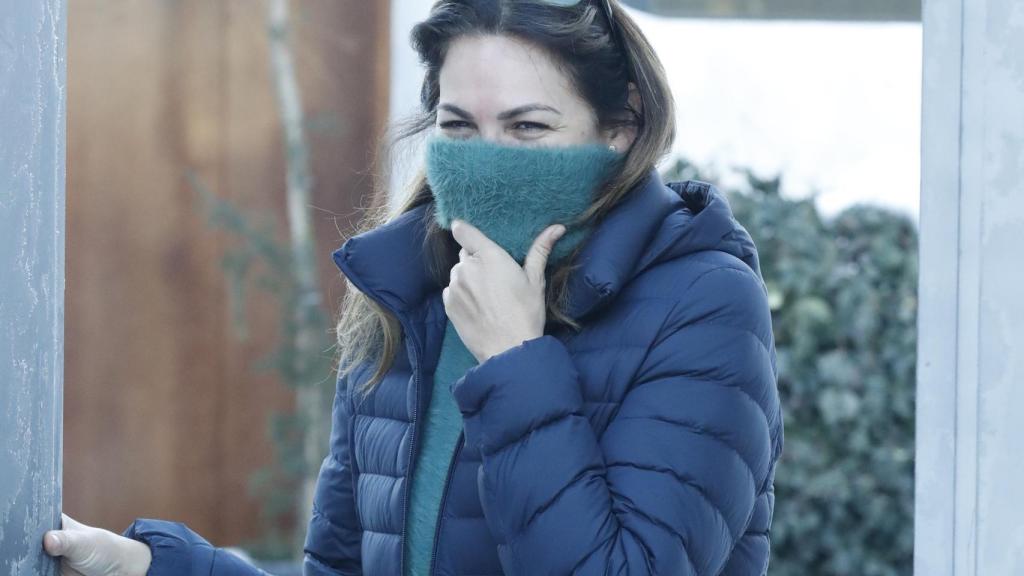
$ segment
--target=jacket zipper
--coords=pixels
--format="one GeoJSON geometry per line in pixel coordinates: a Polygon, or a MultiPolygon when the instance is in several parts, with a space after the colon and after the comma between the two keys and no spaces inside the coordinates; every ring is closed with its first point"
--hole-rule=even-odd
{"type": "Polygon", "coordinates": [[[455,451],[449,463],[448,471],[446,475],[445,485],[439,508],[435,529],[430,565],[428,576],[434,575],[434,567],[438,545],[438,539],[440,531],[440,527],[443,515],[444,507],[450,487],[452,470],[457,460],[463,444],[464,431],[459,433],[455,451]]]}

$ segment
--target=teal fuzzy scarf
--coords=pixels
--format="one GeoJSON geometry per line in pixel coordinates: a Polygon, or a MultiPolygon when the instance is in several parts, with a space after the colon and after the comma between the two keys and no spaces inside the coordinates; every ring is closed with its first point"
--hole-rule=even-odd
{"type": "Polygon", "coordinates": [[[450,229],[452,219],[458,218],[470,223],[504,248],[521,266],[535,238],[548,226],[557,223],[566,225],[566,232],[556,243],[547,261],[549,265],[567,256],[587,235],[592,227],[589,223],[570,223],[592,204],[597,190],[618,168],[624,156],[596,143],[554,147],[536,147],[502,144],[480,138],[456,139],[434,134],[428,141],[426,153],[427,178],[435,200],[435,218],[442,228],[450,229]]]}

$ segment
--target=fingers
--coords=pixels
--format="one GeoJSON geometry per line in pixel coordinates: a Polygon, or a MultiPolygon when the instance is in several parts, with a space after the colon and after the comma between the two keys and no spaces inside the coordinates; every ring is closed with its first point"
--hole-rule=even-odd
{"type": "Polygon", "coordinates": [[[542,231],[535,239],[526,257],[524,264],[524,270],[533,285],[542,286],[545,281],[544,273],[548,258],[556,242],[565,232],[565,226],[560,224],[554,224],[542,231]]]}
{"type": "Polygon", "coordinates": [[[48,531],[44,534],[43,545],[45,551],[52,556],[62,556],[67,554],[69,546],[69,542],[72,537],[69,533],[69,530],[81,529],[83,526],[66,514],[62,513],[62,529],[48,531]]]}
{"type": "Polygon", "coordinates": [[[62,527],[64,530],[85,528],[85,526],[66,514],[62,513],[62,527]]]}
{"type": "Polygon", "coordinates": [[[493,241],[477,228],[463,220],[455,219],[452,223],[451,228],[452,236],[463,248],[467,249],[470,254],[474,254],[482,250],[496,245],[493,241]]]}
{"type": "Polygon", "coordinates": [[[62,514],[62,529],[47,531],[43,536],[43,547],[48,555],[61,557],[60,575],[65,576],[100,576],[110,574],[145,574],[151,562],[151,552],[146,544],[129,539],[104,529],[84,525],[62,514]]]}
{"type": "MultiPolygon", "coordinates": [[[[76,521],[65,514],[62,514],[62,529],[48,531],[44,534],[43,541],[44,551],[51,556],[64,556],[66,561],[77,562],[82,551],[83,540],[91,528],[76,521]]],[[[71,569],[62,567],[62,572],[71,569]]]]}
{"type": "MultiPolygon", "coordinates": [[[[44,550],[48,555],[56,557],[63,555],[64,551],[63,541],[60,534],[63,530],[51,530],[44,533],[43,546],[44,550]]],[[[62,513],[62,528],[67,528],[72,520],[70,517],[62,513]]],[[[63,568],[61,574],[65,573],[63,568]]]]}
{"type": "Polygon", "coordinates": [[[59,556],[63,555],[63,545],[59,533],[61,531],[48,531],[44,534],[43,543],[43,547],[47,554],[51,556],[59,556]]]}
{"type": "Polygon", "coordinates": [[[82,542],[83,532],[77,531],[60,530],[58,531],[49,531],[44,536],[44,548],[47,553],[52,556],[63,556],[74,562],[78,560],[79,553],[82,546],[82,542]]]}
{"type": "Polygon", "coordinates": [[[465,261],[461,260],[453,265],[449,272],[448,285],[442,291],[442,300],[447,307],[451,305],[450,299],[454,290],[458,290],[461,298],[471,297],[473,295],[465,289],[472,284],[475,276],[479,271],[474,269],[468,263],[473,261],[474,256],[469,255],[465,261]]]}
{"type": "Polygon", "coordinates": [[[451,290],[456,280],[459,269],[463,261],[463,256],[464,248],[460,253],[460,262],[453,265],[449,272],[448,284],[442,291],[442,301],[446,307],[448,307],[451,290]]]}

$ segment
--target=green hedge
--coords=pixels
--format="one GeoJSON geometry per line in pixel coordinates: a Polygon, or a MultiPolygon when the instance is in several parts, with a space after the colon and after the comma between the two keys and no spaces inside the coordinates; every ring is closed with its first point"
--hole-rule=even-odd
{"type": "MultiPolygon", "coordinates": [[[[771,532],[772,554],[769,572],[772,576],[842,575],[892,576],[912,573],[914,409],[917,289],[917,229],[909,217],[875,206],[856,205],[827,220],[816,210],[813,199],[794,200],[779,195],[780,179],[761,180],[748,172],[744,190],[726,192],[737,219],[747,228],[757,245],[772,307],[785,429],[784,449],[776,474],[776,504],[771,532]]],[[[667,179],[703,178],[693,166],[681,160],[664,175],[667,179]]]]}

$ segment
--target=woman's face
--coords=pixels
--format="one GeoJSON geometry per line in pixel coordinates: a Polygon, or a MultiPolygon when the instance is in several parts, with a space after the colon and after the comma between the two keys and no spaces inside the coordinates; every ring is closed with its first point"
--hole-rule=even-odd
{"type": "Polygon", "coordinates": [[[605,133],[600,130],[593,108],[575,92],[568,77],[557,68],[552,58],[541,50],[525,42],[508,36],[487,35],[457,38],[450,46],[439,74],[440,95],[435,130],[451,138],[480,137],[505,144],[535,146],[561,146],[589,143],[616,146],[619,151],[625,151],[631,142],[629,135],[622,130],[605,133]]]}

